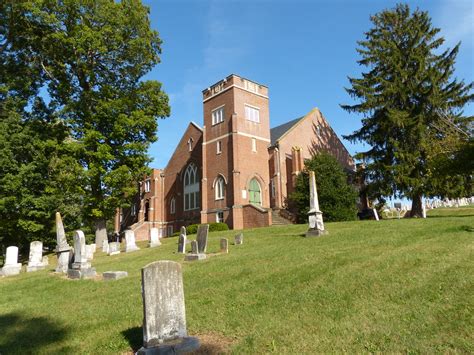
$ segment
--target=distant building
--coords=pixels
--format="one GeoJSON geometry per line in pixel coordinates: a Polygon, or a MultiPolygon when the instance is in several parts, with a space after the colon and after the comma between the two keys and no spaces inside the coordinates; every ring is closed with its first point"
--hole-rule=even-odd
{"type": "Polygon", "coordinates": [[[296,176],[303,170],[304,160],[310,158],[316,151],[330,151],[347,170],[354,170],[354,161],[342,143],[318,109],[314,109],[304,116],[270,129],[268,87],[235,75],[230,75],[203,91],[203,106],[204,124],[202,128],[193,121],[189,124],[168,163],[164,169],[153,169],[152,174],[141,183],[139,193],[132,208],[118,211],[115,222],[116,232],[129,227],[134,230],[138,239],[147,239],[150,227],[160,228],[164,235],[171,235],[184,225],[199,223],[226,222],[230,228],[239,229],[272,225],[272,213],[286,207],[286,198],[293,190],[296,176]]]}

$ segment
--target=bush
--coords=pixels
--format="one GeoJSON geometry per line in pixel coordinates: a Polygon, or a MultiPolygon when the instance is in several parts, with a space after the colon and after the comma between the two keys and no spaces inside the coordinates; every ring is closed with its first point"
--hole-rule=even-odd
{"type": "Polygon", "coordinates": [[[225,231],[230,229],[226,223],[210,223],[209,227],[209,231],[211,232],[216,231],[225,231]]]}
{"type": "Polygon", "coordinates": [[[295,190],[288,198],[289,207],[297,214],[298,222],[303,223],[308,221],[307,214],[309,210],[309,170],[314,171],[316,176],[316,182],[320,209],[323,213],[323,217],[324,221],[342,221],[355,220],[357,215],[357,210],[356,201],[358,194],[355,188],[348,183],[348,177],[336,159],[327,153],[320,153],[305,163],[305,170],[297,178],[295,190]]]}
{"type": "Polygon", "coordinates": [[[191,234],[196,234],[197,232],[197,231],[199,224],[192,224],[186,227],[186,232],[188,235],[191,234]]]}

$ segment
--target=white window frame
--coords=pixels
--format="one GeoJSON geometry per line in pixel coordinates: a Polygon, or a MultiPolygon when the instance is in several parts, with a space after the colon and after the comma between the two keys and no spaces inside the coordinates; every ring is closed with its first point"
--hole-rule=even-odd
{"type": "Polygon", "coordinates": [[[145,192],[150,192],[151,187],[151,183],[150,179],[147,179],[145,182],[144,186],[145,192]]]}
{"type": "Polygon", "coordinates": [[[245,109],[245,116],[246,120],[257,123],[260,123],[260,108],[247,104],[244,105],[245,109]]]}
{"type": "Polygon", "coordinates": [[[257,145],[256,138],[252,138],[252,152],[257,152],[257,145]]]}
{"type": "Polygon", "coordinates": [[[224,212],[222,211],[218,211],[216,214],[216,223],[224,223],[224,212]]]}
{"type": "Polygon", "coordinates": [[[175,214],[176,208],[176,200],[174,197],[171,199],[170,206],[170,214],[175,214]]]}
{"type": "Polygon", "coordinates": [[[222,140],[221,142],[220,140],[216,142],[216,154],[221,154],[222,152],[222,140]]]}
{"type": "Polygon", "coordinates": [[[183,185],[183,201],[184,211],[193,210],[199,208],[199,194],[200,190],[199,181],[198,168],[193,164],[189,164],[184,174],[183,185]]]}
{"type": "Polygon", "coordinates": [[[225,196],[225,181],[223,177],[222,176],[218,176],[217,180],[216,178],[215,189],[215,200],[223,200],[225,196]]]}
{"type": "Polygon", "coordinates": [[[212,125],[214,125],[224,122],[224,109],[225,105],[223,105],[216,108],[211,111],[212,125]]]}

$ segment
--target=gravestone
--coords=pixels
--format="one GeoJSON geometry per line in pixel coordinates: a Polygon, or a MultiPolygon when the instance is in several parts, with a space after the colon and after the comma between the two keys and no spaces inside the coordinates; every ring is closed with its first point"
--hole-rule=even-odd
{"type": "Polygon", "coordinates": [[[140,248],[137,247],[135,240],[135,235],[133,230],[127,229],[125,232],[125,243],[126,241],[125,248],[125,252],[131,252],[139,250],[140,248]]]}
{"type": "Polygon", "coordinates": [[[374,217],[376,221],[379,221],[379,218],[378,213],[376,208],[373,208],[374,217]]]}
{"type": "Polygon", "coordinates": [[[220,241],[220,252],[223,253],[228,253],[228,240],[225,238],[221,238],[220,241]]]}
{"type": "Polygon", "coordinates": [[[92,252],[93,254],[96,253],[96,244],[94,243],[89,245],[91,246],[92,249],[92,252]]]}
{"type": "Polygon", "coordinates": [[[239,245],[243,244],[243,233],[240,233],[236,235],[234,239],[234,243],[235,245],[239,245]]]}
{"type": "Polygon", "coordinates": [[[422,204],[422,218],[426,219],[427,218],[426,209],[426,205],[423,201],[422,204]]]}
{"type": "Polygon", "coordinates": [[[182,273],[180,264],[172,261],[158,261],[147,265],[142,270],[142,294],[144,315],[143,324],[143,347],[138,350],[137,354],[177,354],[190,352],[199,348],[199,342],[197,338],[187,336],[184,293],[182,273]]]}
{"type": "Polygon", "coordinates": [[[42,261],[44,266],[45,264],[45,266],[49,265],[49,260],[48,256],[43,256],[42,261]]]}
{"type": "Polygon", "coordinates": [[[120,243],[118,242],[110,242],[112,243],[108,243],[108,255],[110,256],[120,254],[120,243]]]}
{"type": "Polygon", "coordinates": [[[91,243],[91,245],[85,245],[85,251],[86,259],[89,261],[93,260],[94,254],[94,247],[91,243]]]}
{"type": "Polygon", "coordinates": [[[71,247],[68,245],[63,224],[60,213],[57,211],[55,216],[56,222],[56,227],[57,245],[55,250],[57,257],[57,266],[55,270],[57,272],[67,273],[69,266],[69,262],[72,255],[71,252],[71,247]]]}
{"type": "Polygon", "coordinates": [[[185,261],[190,261],[201,260],[206,259],[206,254],[204,253],[199,253],[199,248],[198,243],[196,240],[192,240],[194,241],[191,241],[191,248],[192,250],[190,254],[186,254],[185,259],[185,261]]]}
{"type": "Polygon", "coordinates": [[[309,228],[306,233],[306,237],[315,237],[323,235],[328,233],[324,228],[322,213],[319,209],[319,204],[317,190],[315,175],[314,171],[309,171],[310,205],[310,209],[308,213],[309,224],[309,228]]]}
{"type": "Polygon", "coordinates": [[[5,275],[3,276],[8,276],[17,275],[20,273],[22,264],[18,262],[18,247],[14,246],[11,246],[6,249],[6,256],[4,265],[1,270],[1,274],[5,275]]]}
{"type": "Polygon", "coordinates": [[[103,273],[103,279],[107,281],[108,280],[116,280],[127,277],[128,275],[129,274],[125,271],[107,271],[103,273]]]}
{"type": "Polygon", "coordinates": [[[86,249],[85,238],[84,233],[80,230],[76,230],[74,234],[74,261],[72,264],[71,268],[68,269],[68,278],[75,279],[92,278],[96,276],[95,268],[92,268],[87,258],[86,249]]]}
{"type": "Polygon", "coordinates": [[[209,226],[208,224],[200,224],[197,231],[197,235],[196,239],[198,243],[198,249],[199,253],[206,253],[207,247],[208,236],[209,226]]]}
{"type": "Polygon", "coordinates": [[[104,241],[103,239],[102,246],[102,252],[107,253],[109,253],[109,244],[107,239],[105,239],[104,241]]]}
{"type": "Polygon", "coordinates": [[[150,231],[150,239],[149,246],[150,248],[160,246],[161,244],[161,243],[159,239],[159,232],[158,228],[151,228],[150,231]]]}
{"type": "Polygon", "coordinates": [[[186,251],[186,240],[187,238],[186,234],[186,230],[183,226],[181,229],[181,232],[178,239],[178,253],[185,253],[186,251]]]}
{"type": "Polygon", "coordinates": [[[30,243],[29,261],[27,267],[27,272],[32,272],[44,269],[46,264],[44,264],[43,259],[42,253],[43,251],[43,243],[40,241],[34,241],[30,243]]]}

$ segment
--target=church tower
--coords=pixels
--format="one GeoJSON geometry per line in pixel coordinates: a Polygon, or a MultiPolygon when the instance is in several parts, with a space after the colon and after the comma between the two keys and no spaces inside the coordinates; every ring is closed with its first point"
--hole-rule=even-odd
{"type": "Polygon", "coordinates": [[[241,229],[247,227],[245,221],[254,222],[258,221],[260,225],[270,225],[271,221],[269,190],[268,148],[270,141],[268,87],[232,74],[203,91],[203,109],[204,121],[202,163],[203,176],[202,181],[202,204],[201,223],[224,222],[234,229],[241,229]]]}

